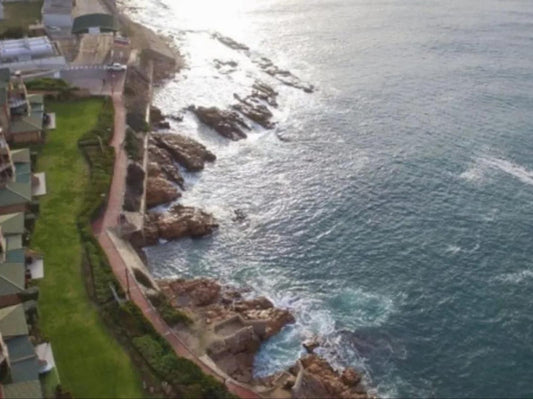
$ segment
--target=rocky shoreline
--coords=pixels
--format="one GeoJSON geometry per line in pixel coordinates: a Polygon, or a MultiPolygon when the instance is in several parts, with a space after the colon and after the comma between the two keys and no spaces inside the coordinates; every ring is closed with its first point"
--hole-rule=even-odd
{"type": "MultiPolygon", "coordinates": [[[[278,308],[266,297],[250,298],[247,292],[224,285],[214,280],[202,278],[189,280],[181,279],[158,280],[154,286],[145,289],[147,297],[155,290],[161,292],[175,309],[186,314],[193,321],[192,325],[177,325],[174,330],[200,358],[207,356],[223,373],[257,392],[261,397],[280,398],[348,398],[358,399],[370,397],[360,374],[351,367],[338,372],[324,359],[314,353],[318,342],[304,343],[307,353],[288,369],[266,378],[254,378],[253,371],[254,358],[262,343],[296,320],[289,310],[278,308]]],[[[127,193],[124,204],[125,213],[140,214],[140,229],[130,225],[130,221],[123,222],[125,229],[124,237],[142,254],[142,247],[156,245],[162,240],[174,240],[187,237],[200,238],[214,233],[219,225],[212,215],[200,209],[175,203],[186,189],[181,171],[200,172],[208,164],[216,161],[216,155],[200,143],[188,137],[175,133],[160,133],[160,129],[168,130],[170,126],[162,112],[152,107],[150,114],[152,123],[149,130],[156,131],[148,134],[144,151],[144,164],[139,160],[131,160],[128,168],[127,193]]],[[[198,120],[218,134],[230,140],[243,140],[257,126],[267,129],[274,128],[272,108],[277,107],[277,91],[263,81],[255,81],[250,90],[250,94],[244,97],[234,94],[235,103],[227,109],[191,105],[186,111],[192,112],[198,120]]],[[[169,77],[168,72],[179,68],[166,68],[165,62],[159,60],[159,70],[152,79],[145,74],[149,69],[144,64],[133,70],[131,84],[131,115],[137,127],[142,126],[142,118],[133,117],[150,105],[150,98],[136,99],[134,92],[147,93],[147,85],[152,86],[155,80],[169,77]]],[[[279,68],[266,58],[250,58],[264,72],[281,83],[308,93],[313,92],[314,86],[303,82],[290,72],[279,68]]],[[[213,38],[236,51],[251,52],[247,46],[219,34],[213,34],[213,38]]],[[[238,66],[237,62],[214,60],[220,73],[227,73],[238,66]]],[[[127,20],[138,33],[146,28],[127,20]]],[[[143,43],[146,38],[141,32],[136,39],[143,43]]],[[[168,117],[180,122],[182,115],[168,117]]],[[[236,219],[244,216],[236,214],[236,219]]]]}

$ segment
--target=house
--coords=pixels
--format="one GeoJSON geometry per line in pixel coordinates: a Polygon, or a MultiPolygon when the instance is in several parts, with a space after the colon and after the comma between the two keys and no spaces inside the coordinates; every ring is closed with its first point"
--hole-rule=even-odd
{"type": "Polygon", "coordinates": [[[79,16],[73,20],[73,24],[72,33],[76,35],[85,34],[115,33],[119,30],[119,25],[117,20],[112,14],[104,14],[97,13],[93,14],[87,14],[79,16]]]}
{"type": "Polygon", "coordinates": [[[0,397],[11,398],[42,398],[43,396],[39,375],[42,366],[33,345],[30,340],[28,327],[26,317],[26,312],[22,304],[7,307],[0,309],[0,330],[3,362],[0,366],[2,373],[2,383],[4,384],[0,389],[0,397]]]}
{"type": "Polygon", "coordinates": [[[45,115],[44,104],[44,99],[42,95],[34,94],[28,94],[23,78],[19,73],[14,76],[10,75],[9,69],[3,67],[0,71],[0,127],[6,132],[5,137],[9,142],[16,143],[41,143],[43,136],[45,115]]]}
{"type": "Polygon", "coordinates": [[[43,20],[43,24],[49,27],[68,28],[69,32],[72,29],[73,21],[72,13],[73,9],[73,0],[45,0],[43,6],[42,12],[43,20]]]}

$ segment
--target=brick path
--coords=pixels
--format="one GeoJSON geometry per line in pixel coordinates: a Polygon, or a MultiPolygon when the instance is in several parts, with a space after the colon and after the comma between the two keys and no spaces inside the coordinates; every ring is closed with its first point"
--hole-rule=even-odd
{"type": "Polygon", "coordinates": [[[117,91],[112,96],[115,112],[114,136],[110,144],[114,147],[116,156],[113,175],[107,207],[103,216],[92,225],[99,242],[106,254],[112,269],[115,275],[125,292],[129,292],[129,297],[141,310],[144,315],[151,323],[159,334],[164,337],[178,355],[189,359],[195,363],[206,373],[211,375],[221,382],[225,384],[229,391],[241,398],[252,399],[261,398],[258,394],[251,390],[242,386],[230,379],[224,380],[224,378],[204,363],[184,344],[176,334],[161,317],[144,295],[136,280],[131,274],[119,252],[110,237],[107,230],[117,228],[125,190],[125,186],[127,167],[127,155],[123,147],[123,143],[125,138],[126,122],[125,108],[123,103],[122,94],[117,91]]]}

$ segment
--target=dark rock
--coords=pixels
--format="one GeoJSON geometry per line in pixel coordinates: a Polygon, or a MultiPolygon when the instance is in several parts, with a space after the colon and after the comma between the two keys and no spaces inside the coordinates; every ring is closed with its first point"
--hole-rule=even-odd
{"type": "Polygon", "coordinates": [[[154,177],[163,177],[179,185],[183,190],[184,186],[184,180],[180,173],[178,168],[175,166],[173,158],[167,150],[158,147],[152,139],[150,139],[149,146],[149,154],[148,175],[154,177]]]}
{"type": "Polygon", "coordinates": [[[163,122],[165,118],[161,110],[155,106],[152,105],[150,108],[150,121],[153,125],[157,125],[162,122],[163,122]]]}
{"type": "Polygon", "coordinates": [[[177,122],[182,122],[184,118],[184,116],[180,114],[181,115],[171,115],[167,116],[168,118],[173,120],[177,122]]]}
{"type": "Polygon", "coordinates": [[[263,127],[267,129],[271,129],[275,126],[270,120],[273,116],[272,112],[264,105],[253,101],[253,97],[250,96],[245,98],[242,98],[236,94],[234,94],[234,98],[238,100],[240,103],[232,105],[233,108],[242,114],[263,127]]]}
{"type": "Polygon", "coordinates": [[[156,127],[158,128],[156,129],[170,129],[170,123],[167,121],[164,121],[157,123],[156,127]]]}
{"type": "Polygon", "coordinates": [[[251,96],[258,99],[264,101],[271,106],[276,107],[278,106],[277,101],[278,92],[277,92],[270,86],[265,83],[260,81],[256,81],[252,87],[253,90],[251,96]]]}
{"type": "Polygon", "coordinates": [[[236,50],[245,50],[245,51],[249,50],[249,47],[241,43],[240,43],[229,37],[221,35],[221,34],[217,32],[212,34],[212,37],[228,47],[233,49],[236,50]]]}
{"type": "Polygon", "coordinates": [[[220,73],[224,74],[228,74],[236,71],[239,64],[235,61],[229,60],[231,61],[222,61],[218,59],[215,59],[214,62],[215,67],[220,73]]]}
{"type": "Polygon", "coordinates": [[[269,59],[265,57],[258,57],[253,60],[264,72],[286,85],[302,90],[307,93],[312,93],[314,90],[314,85],[302,82],[301,80],[289,71],[282,69],[276,65],[269,59]]]}
{"type": "Polygon", "coordinates": [[[244,222],[247,218],[246,214],[242,210],[238,209],[234,211],[234,216],[232,219],[233,221],[238,222],[244,222]]]}
{"type": "Polygon", "coordinates": [[[247,136],[242,129],[250,130],[250,128],[236,112],[225,110],[221,110],[215,107],[197,107],[193,106],[189,108],[198,118],[204,124],[213,129],[222,136],[235,141],[246,138],[247,136]]]}
{"type": "Polygon", "coordinates": [[[216,156],[200,143],[188,137],[176,134],[154,134],[152,137],[155,145],[161,149],[165,150],[173,159],[189,171],[198,171],[203,170],[206,162],[212,162],[216,160],[216,156]]]}

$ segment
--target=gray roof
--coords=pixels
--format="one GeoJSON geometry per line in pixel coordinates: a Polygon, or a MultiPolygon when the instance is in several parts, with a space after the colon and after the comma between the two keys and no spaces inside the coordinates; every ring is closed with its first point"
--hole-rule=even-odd
{"type": "Polygon", "coordinates": [[[41,384],[39,380],[32,380],[30,381],[21,382],[17,383],[9,384],[3,386],[4,396],[5,398],[16,399],[39,399],[43,397],[42,391],[41,384]]]}
{"type": "Polygon", "coordinates": [[[89,28],[99,27],[101,32],[115,32],[119,30],[118,22],[114,16],[109,14],[85,14],[87,15],[82,15],[74,19],[72,33],[77,34],[88,33],[89,28]]]}
{"type": "Polygon", "coordinates": [[[43,8],[43,14],[52,14],[71,15],[73,7],[73,0],[45,0],[43,8]]]}

